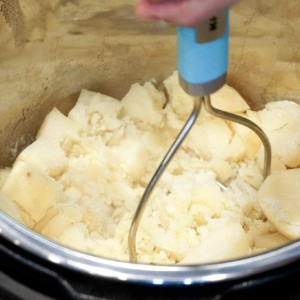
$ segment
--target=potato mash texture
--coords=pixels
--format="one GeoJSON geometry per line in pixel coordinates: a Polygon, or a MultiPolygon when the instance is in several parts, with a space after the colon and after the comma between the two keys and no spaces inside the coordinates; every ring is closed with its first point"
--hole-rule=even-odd
{"type": "MultiPolygon", "coordinates": [[[[175,71],[164,83],[168,95],[155,88],[155,81],[133,85],[121,101],[99,93],[83,90],[74,108],[65,116],[55,108],[47,116],[37,135],[36,140],[20,154],[11,169],[2,169],[0,175],[0,209],[35,231],[66,246],[107,258],[128,261],[128,234],[134,212],[149,181],[190,114],[194,99],[183,92],[178,83],[178,75],[175,71]]],[[[285,197],[286,193],[291,193],[295,176],[300,176],[298,169],[294,169],[292,174],[288,169],[300,166],[300,132],[300,105],[287,101],[269,103],[261,112],[252,111],[240,95],[231,87],[225,86],[212,96],[212,103],[217,108],[241,115],[251,120],[263,129],[269,138],[273,149],[272,174],[263,184],[263,147],[258,137],[250,130],[238,124],[211,116],[203,110],[187,138],[162,177],[154,191],[141,221],[137,236],[137,257],[139,262],[162,264],[187,264],[211,262],[232,259],[274,248],[300,236],[300,219],[293,210],[293,200],[300,207],[297,197],[285,197]],[[217,183],[217,179],[228,187],[222,192],[217,183]],[[281,187],[282,181],[287,183],[281,187]]]]}

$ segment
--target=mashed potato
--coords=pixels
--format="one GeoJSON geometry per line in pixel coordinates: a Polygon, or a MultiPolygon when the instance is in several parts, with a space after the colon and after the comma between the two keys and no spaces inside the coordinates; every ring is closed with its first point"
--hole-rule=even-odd
{"type": "MultiPolygon", "coordinates": [[[[120,101],[98,93],[83,90],[75,106],[66,117],[55,108],[49,113],[38,133],[36,141],[21,153],[11,169],[2,170],[0,177],[0,209],[37,232],[67,246],[104,257],[128,261],[128,233],[135,209],[150,179],[191,112],[193,104],[193,99],[180,89],[176,72],[164,82],[168,96],[156,89],[152,81],[144,85],[134,84],[124,98],[120,101]]],[[[141,221],[137,237],[137,256],[139,262],[163,264],[186,263],[200,263],[231,259],[270,249],[288,242],[297,236],[286,233],[276,220],[276,210],[271,213],[266,200],[278,195],[271,195],[273,175],[286,174],[288,168],[298,167],[300,163],[300,133],[296,128],[300,128],[300,105],[287,101],[266,104],[265,110],[253,112],[239,94],[229,86],[225,86],[211,97],[215,107],[249,118],[263,129],[270,139],[273,149],[272,174],[269,178],[269,184],[259,195],[258,191],[262,185],[263,151],[259,138],[250,130],[240,125],[211,116],[203,110],[192,130],[159,182],[141,221]],[[222,192],[217,183],[217,179],[229,187],[222,192]]]]}

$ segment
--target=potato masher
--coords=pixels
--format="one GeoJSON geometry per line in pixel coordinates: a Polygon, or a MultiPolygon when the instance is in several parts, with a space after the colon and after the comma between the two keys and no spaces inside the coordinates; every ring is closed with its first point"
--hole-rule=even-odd
{"type": "MultiPolygon", "coordinates": [[[[194,28],[177,27],[178,47],[178,67],[180,84],[183,89],[194,98],[194,106],[190,116],[150,181],[139,203],[134,215],[129,232],[128,240],[129,258],[131,262],[137,262],[136,245],[136,235],[140,221],[151,194],[155,186],[165,169],[191,129],[199,114],[203,103],[207,112],[215,116],[239,123],[253,130],[260,138],[264,147],[264,179],[270,174],[271,162],[271,148],[270,143],[267,137],[260,127],[253,122],[240,116],[217,109],[212,106],[209,95],[221,88],[226,82],[228,63],[229,12],[228,9],[219,13],[198,26],[194,28]]],[[[225,191],[226,187],[222,183],[218,182],[221,189],[225,191]]]]}

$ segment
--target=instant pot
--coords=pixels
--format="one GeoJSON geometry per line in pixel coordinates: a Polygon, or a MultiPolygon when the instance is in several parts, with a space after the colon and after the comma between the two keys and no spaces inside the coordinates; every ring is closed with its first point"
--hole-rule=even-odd
{"type": "MultiPolygon", "coordinates": [[[[149,22],[137,19],[134,14],[135,1],[129,0],[18,0],[3,1],[0,19],[0,105],[1,109],[0,128],[0,163],[2,167],[11,166],[19,152],[33,141],[38,129],[46,115],[55,106],[65,114],[74,106],[82,88],[97,91],[120,99],[128,90],[131,84],[137,82],[143,83],[155,77],[158,85],[177,68],[175,26],[161,22],[149,22]],[[6,9],[9,5],[17,13],[9,14],[6,9]]],[[[166,266],[135,264],[101,258],[67,248],[47,239],[24,227],[3,213],[0,213],[0,299],[42,299],[233,299],[300,299],[300,286],[297,279],[300,275],[300,240],[271,251],[237,260],[193,266],[166,266]]],[[[244,0],[231,8],[230,65],[228,83],[238,90],[253,109],[261,109],[268,101],[291,100],[300,103],[300,4],[292,0],[281,1],[277,0],[244,0]]]]}

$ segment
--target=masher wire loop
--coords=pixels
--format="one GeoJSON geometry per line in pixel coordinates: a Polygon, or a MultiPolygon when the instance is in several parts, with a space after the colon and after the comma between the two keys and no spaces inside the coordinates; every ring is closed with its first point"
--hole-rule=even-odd
{"type": "MultiPolygon", "coordinates": [[[[262,142],[264,147],[264,179],[270,174],[271,166],[271,146],[268,138],[259,126],[250,120],[240,116],[217,109],[212,106],[210,96],[204,96],[202,97],[194,97],[194,106],[191,114],[184,126],[153,176],[148,185],[139,203],[134,215],[129,232],[128,241],[128,249],[130,262],[137,263],[136,244],[136,237],[139,224],[152,192],[154,188],[164,171],[186,137],[197,119],[201,109],[202,102],[204,102],[204,106],[208,113],[214,116],[229,120],[243,125],[254,131],[258,135],[262,142]]],[[[226,186],[218,181],[217,182],[223,192],[226,190],[226,186]]]]}
{"type": "Polygon", "coordinates": [[[196,121],[200,111],[203,97],[194,97],[194,104],[192,112],[181,131],[172,145],[153,176],[148,185],[139,203],[134,215],[129,232],[128,241],[128,246],[129,256],[130,262],[137,262],[136,245],[136,236],[138,227],[143,214],[149,200],[151,194],[154,188],[164,171],[167,166],[170,162],[189,132],[195,122],[196,121]]]}

